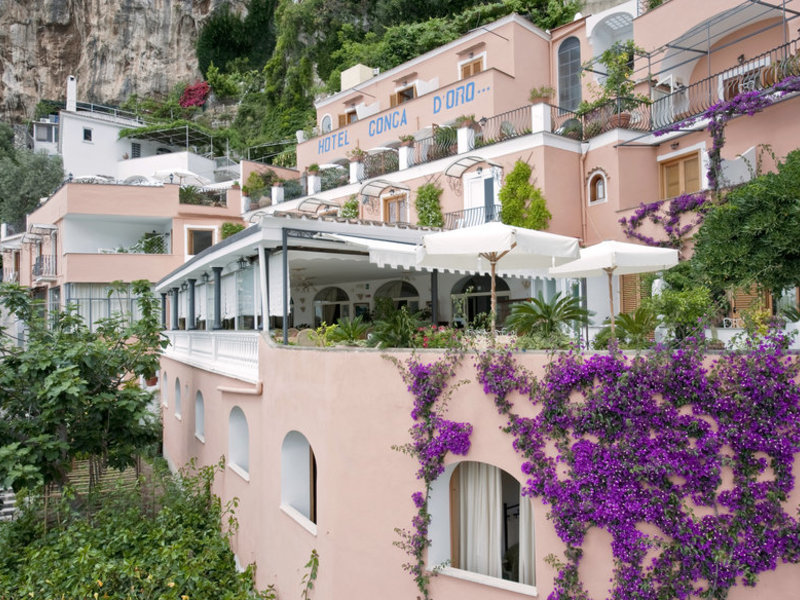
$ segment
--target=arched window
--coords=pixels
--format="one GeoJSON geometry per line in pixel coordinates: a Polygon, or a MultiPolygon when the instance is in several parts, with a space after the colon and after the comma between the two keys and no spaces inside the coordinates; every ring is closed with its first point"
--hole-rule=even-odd
{"type": "Polygon", "coordinates": [[[569,37],[559,46],[558,53],[558,100],[560,108],[573,111],[577,109],[581,101],[581,68],[580,41],[575,37],[569,37]]]}
{"type": "MultiPolygon", "coordinates": [[[[489,275],[469,276],[461,280],[452,288],[451,295],[453,315],[453,322],[460,325],[474,323],[479,316],[484,315],[488,316],[491,310],[491,279],[489,275]]],[[[501,278],[497,277],[496,282],[497,312],[497,323],[502,325],[508,313],[508,301],[510,297],[510,289],[507,283],[501,278]]]]}
{"type": "Polygon", "coordinates": [[[168,404],[168,378],[166,372],[162,372],[161,380],[162,384],[161,395],[162,405],[167,408],[168,404]]]}
{"type": "Polygon", "coordinates": [[[175,382],[175,395],[174,399],[175,405],[174,409],[176,418],[180,419],[181,417],[182,406],[181,403],[181,387],[179,378],[176,377],[175,382]]]}
{"type": "Polygon", "coordinates": [[[429,563],[436,565],[449,561],[450,566],[444,569],[444,573],[458,576],[464,570],[490,577],[512,581],[531,586],[535,585],[534,528],[533,511],[530,499],[522,496],[520,483],[508,473],[492,465],[471,461],[465,461],[449,467],[432,485],[429,503],[431,518],[430,532],[432,544],[429,550],[429,563]]]}
{"type": "Polygon", "coordinates": [[[600,171],[596,171],[590,175],[588,185],[588,198],[589,204],[593,204],[605,202],[607,199],[607,188],[605,175],[600,171]]]}
{"type": "Polygon", "coordinates": [[[316,523],[316,511],[317,507],[316,486],[317,472],[315,456],[311,447],[304,435],[296,431],[291,431],[285,436],[281,449],[281,504],[285,507],[290,507],[311,522],[316,523]]]}
{"type": "Polygon", "coordinates": [[[411,312],[415,312],[419,310],[419,293],[413,285],[407,282],[400,280],[395,280],[382,284],[376,291],[374,295],[374,299],[383,298],[387,298],[391,300],[395,308],[398,309],[402,306],[407,306],[411,312]]]}
{"type": "Polygon", "coordinates": [[[204,423],[204,399],[202,394],[199,390],[196,394],[194,415],[195,419],[195,436],[203,442],[205,441],[204,434],[205,436],[204,423]]]}
{"type": "Polygon", "coordinates": [[[314,299],[315,323],[315,327],[319,327],[324,322],[329,325],[335,324],[341,317],[349,317],[349,298],[346,292],[340,288],[336,287],[327,287],[317,293],[314,299]]]}
{"type": "Polygon", "coordinates": [[[249,479],[249,432],[246,418],[241,408],[236,406],[231,410],[229,418],[228,441],[228,458],[230,466],[242,476],[249,479]]]}
{"type": "Polygon", "coordinates": [[[320,125],[322,134],[328,134],[332,129],[332,118],[329,114],[323,115],[320,125]]]}

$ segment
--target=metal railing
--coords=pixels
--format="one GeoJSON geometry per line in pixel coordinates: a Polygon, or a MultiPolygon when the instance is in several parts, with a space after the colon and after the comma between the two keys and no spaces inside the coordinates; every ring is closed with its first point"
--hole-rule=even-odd
{"type": "Polygon", "coordinates": [[[399,169],[399,158],[396,150],[390,149],[367,155],[363,161],[363,167],[364,178],[367,179],[390,173],[395,172],[399,169]]]}
{"type": "Polygon", "coordinates": [[[483,207],[476,207],[450,212],[444,214],[444,229],[456,229],[475,226],[500,219],[500,205],[493,205],[488,211],[483,207]]]}
{"type": "Polygon", "coordinates": [[[42,255],[37,257],[36,257],[33,265],[32,272],[34,277],[56,277],[56,255],[42,255]]]}
{"type": "MultiPolygon", "coordinates": [[[[95,331],[100,320],[116,317],[122,317],[129,324],[139,319],[141,315],[137,297],[115,297],[110,297],[70,298],[66,300],[65,306],[79,316],[91,331],[95,331]]],[[[50,309],[56,311],[61,307],[55,306],[50,309]]]]}
{"type": "Polygon", "coordinates": [[[185,186],[180,189],[179,196],[179,204],[208,206],[223,207],[227,207],[227,195],[225,191],[207,190],[202,190],[195,186],[185,186]]]}
{"type": "Polygon", "coordinates": [[[414,142],[412,156],[412,164],[417,165],[452,156],[457,154],[458,149],[457,144],[457,132],[455,128],[451,127],[440,127],[435,129],[434,134],[428,137],[418,139],[414,142]]]}
{"type": "Polygon", "coordinates": [[[131,246],[125,249],[125,252],[135,254],[170,254],[169,233],[147,233],[137,242],[131,246]]]}
{"type": "Polygon", "coordinates": [[[284,202],[302,197],[306,195],[306,189],[304,185],[305,178],[301,179],[284,181],[284,202]]]}
{"type": "Polygon", "coordinates": [[[143,124],[147,122],[134,112],[125,110],[115,107],[91,103],[80,102],[76,102],[76,108],[80,111],[90,112],[96,115],[104,115],[111,116],[115,118],[122,118],[143,124]]]}
{"type": "Polygon", "coordinates": [[[335,167],[320,170],[321,191],[325,191],[348,185],[349,181],[349,169],[342,167],[335,167]]]}
{"type": "Polygon", "coordinates": [[[531,111],[530,104],[522,107],[493,116],[481,122],[481,130],[476,136],[475,146],[479,147],[503,141],[531,133],[531,111]]]}
{"type": "Polygon", "coordinates": [[[16,498],[12,489],[0,489],[0,521],[10,521],[14,519],[16,515],[16,498]]]}
{"type": "Polygon", "coordinates": [[[19,283],[19,272],[15,270],[7,269],[3,269],[2,276],[2,281],[6,282],[19,283]]]}

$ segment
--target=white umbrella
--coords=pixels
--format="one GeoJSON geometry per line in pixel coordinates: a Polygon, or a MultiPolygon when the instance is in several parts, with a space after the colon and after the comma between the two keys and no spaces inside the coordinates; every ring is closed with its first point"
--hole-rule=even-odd
{"type": "Polygon", "coordinates": [[[559,277],[593,277],[607,274],[608,282],[612,335],[615,331],[614,308],[612,285],[613,274],[622,275],[660,271],[668,269],[678,264],[678,251],[674,249],[652,247],[616,241],[605,241],[580,250],[580,259],[549,269],[549,275],[559,277]]]}
{"type": "Polygon", "coordinates": [[[495,332],[496,298],[495,279],[500,261],[500,272],[514,272],[517,276],[522,271],[543,270],[579,257],[578,239],[571,237],[506,225],[498,222],[490,222],[478,226],[447,231],[425,235],[421,246],[417,247],[417,266],[442,269],[457,270],[491,274],[491,332],[495,332]]]}
{"type": "Polygon", "coordinates": [[[177,168],[173,169],[161,169],[154,172],[153,177],[163,182],[170,181],[170,183],[176,182],[180,185],[194,185],[200,187],[213,183],[209,179],[186,169],[177,168]]]}

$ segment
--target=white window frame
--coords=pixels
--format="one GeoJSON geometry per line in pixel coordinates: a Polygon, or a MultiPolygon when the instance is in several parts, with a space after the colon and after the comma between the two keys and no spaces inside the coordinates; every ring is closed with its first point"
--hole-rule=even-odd
{"type": "Polygon", "coordinates": [[[457,62],[456,81],[462,81],[461,72],[462,67],[466,64],[474,62],[479,59],[481,60],[481,73],[487,69],[487,52],[488,51],[484,50],[470,57],[461,60],[457,62]]]}
{"type": "Polygon", "coordinates": [[[325,113],[320,120],[320,134],[324,135],[333,131],[333,121],[331,113],[325,113]],[[326,132],[324,124],[326,119],[328,119],[330,126],[326,132]]]}
{"type": "Polygon", "coordinates": [[[205,406],[204,397],[201,391],[197,390],[195,397],[195,408],[194,413],[195,429],[194,434],[197,439],[205,444],[205,406]]]}
{"type": "Polygon", "coordinates": [[[87,127],[83,127],[82,132],[82,142],[85,143],[92,144],[94,143],[93,136],[93,128],[87,127]],[[87,141],[86,136],[86,132],[90,133],[89,134],[89,138],[87,141]]]}
{"type": "Polygon", "coordinates": [[[595,169],[589,173],[587,181],[587,204],[590,206],[594,206],[608,202],[608,180],[605,172],[601,169],[595,169]],[[604,192],[604,196],[600,199],[593,201],[591,192],[592,190],[592,181],[599,176],[602,180],[604,192]]]}
{"type": "MultiPolygon", "coordinates": [[[[463,196],[463,207],[464,209],[477,207],[470,201],[472,200],[471,193],[469,199],[466,192],[472,188],[467,184],[478,179],[482,181],[490,178],[494,178],[493,194],[494,205],[498,215],[501,204],[499,198],[499,192],[502,182],[502,175],[503,171],[501,167],[493,167],[484,168],[463,174],[462,181],[464,193],[463,196]]],[[[485,200],[482,195],[483,202],[478,206],[485,206],[485,200]]],[[[483,195],[483,186],[481,192],[483,195]]]]}
{"type": "Polygon", "coordinates": [[[305,435],[298,431],[294,430],[287,433],[281,445],[281,510],[291,517],[315,536],[318,525],[310,518],[312,502],[316,507],[317,491],[312,480],[313,474],[310,468],[313,449],[305,435]]]}
{"type": "Polygon", "coordinates": [[[191,257],[196,255],[194,254],[190,254],[189,249],[190,231],[198,231],[202,230],[207,231],[212,231],[212,246],[219,242],[218,226],[216,226],[184,224],[184,253],[186,257],[191,257]]]}
{"type": "Polygon", "coordinates": [[[250,462],[249,451],[249,425],[247,421],[246,415],[240,406],[236,405],[231,408],[228,417],[228,466],[241,477],[249,482],[250,478],[249,473],[250,462]],[[241,413],[244,429],[242,430],[238,421],[238,416],[235,424],[233,420],[235,410],[241,413]]]}
{"type": "Polygon", "coordinates": [[[176,377],[174,386],[175,390],[174,405],[174,415],[177,420],[182,420],[182,397],[180,379],[176,377]]]}

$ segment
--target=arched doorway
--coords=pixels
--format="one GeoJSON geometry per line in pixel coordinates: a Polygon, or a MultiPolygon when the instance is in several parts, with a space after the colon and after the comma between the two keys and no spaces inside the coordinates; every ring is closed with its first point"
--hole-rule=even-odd
{"type": "Polygon", "coordinates": [[[395,280],[384,283],[376,290],[374,297],[376,301],[380,298],[391,299],[394,308],[397,309],[405,305],[410,313],[419,311],[419,292],[413,285],[408,282],[401,280],[395,280]]]}
{"type": "MultiPolygon", "coordinates": [[[[476,325],[488,325],[488,316],[491,310],[491,278],[487,275],[475,275],[464,278],[454,285],[451,292],[453,323],[459,326],[476,325]]],[[[507,283],[501,278],[497,276],[496,281],[497,311],[497,322],[498,326],[502,325],[509,312],[510,289],[507,283]]]]}
{"type": "Polygon", "coordinates": [[[319,327],[324,322],[329,325],[335,324],[341,317],[349,317],[350,313],[350,309],[349,298],[346,292],[340,288],[334,286],[325,288],[315,295],[314,302],[314,326],[319,327]]]}

